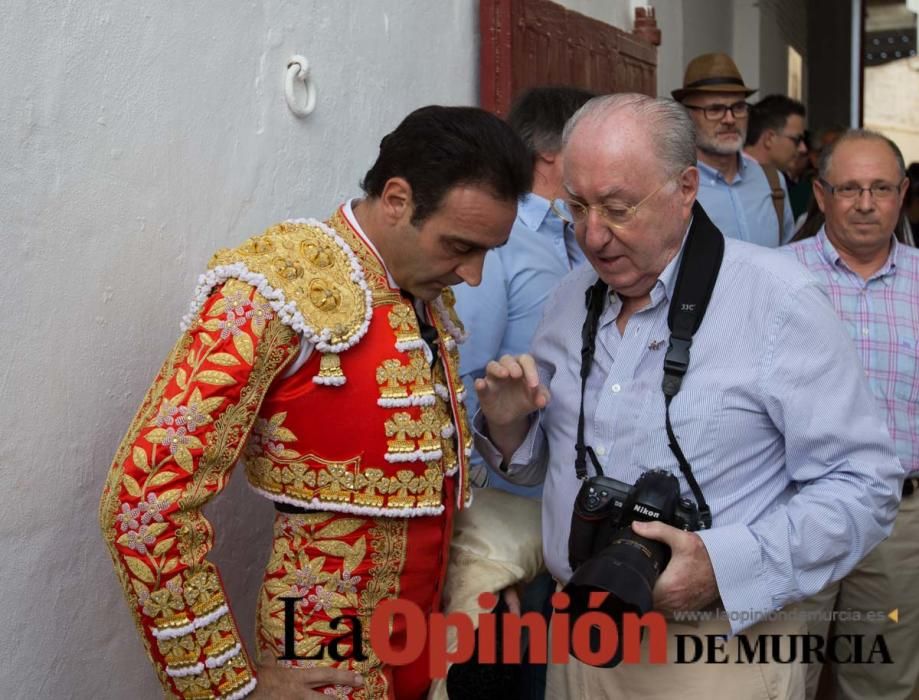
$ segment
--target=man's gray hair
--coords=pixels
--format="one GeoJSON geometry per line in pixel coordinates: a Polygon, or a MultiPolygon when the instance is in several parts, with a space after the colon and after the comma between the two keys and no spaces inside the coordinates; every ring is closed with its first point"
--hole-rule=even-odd
{"type": "Polygon", "coordinates": [[[583,120],[604,119],[619,111],[631,116],[649,132],[655,153],[668,174],[675,175],[687,168],[696,164],[695,130],[693,122],[682,105],[669,98],[656,98],[634,93],[622,93],[593,98],[577,111],[567,123],[562,136],[562,145],[566,145],[578,124],[583,120]]]}
{"type": "Polygon", "coordinates": [[[854,141],[876,141],[885,143],[894,155],[898,165],[901,181],[906,175],[905,160],[898,146],[889,138],[878,132],[865,129],[851,129],[843,133],[838,139],[822,150],[818,164],[819,178],[826,182],[834,152],[841,144],[854,141]]]}

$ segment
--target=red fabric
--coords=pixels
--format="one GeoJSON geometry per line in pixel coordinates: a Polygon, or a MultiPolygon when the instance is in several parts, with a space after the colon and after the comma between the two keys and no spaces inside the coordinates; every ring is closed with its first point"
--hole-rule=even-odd
{"type": "MultiPolygon", "coordinates": [[[[386,698],[402,700],[425,697],[430,684],[427,642],[419,658],[406,666],[389,667],[380,662],[365,639],[363,651],[370,659],[366,662],[333,662],[327,647],[345,632],[342,627],[332,631],[328,624],[338,616],[356,616],[369,633],[375,591],[386,591],[385,598],[398,597],[416,604],[427,621],[431,613],[440,611],[455,508],[455,479],[447,482],[444,496],[445,512],[441,515],[405,519],[377,518],[355,518],[352,514],[316,513],[277,516],[272,557],[266,570],[260,602],[258,637],[262,662],[268,662],[284,654],[284,638],[280,632],[284,617],[282,597],[300,597],[294,620],[298,656],[319,656],[321,665],[345,666],[364,675],[366,685],[364,691],[345,687],[327,687],[333,698],[386,698]],[[351,531],[346,535],[341,534],[342,528],[351,531]]],[[[395,616],[391,637],[392,647],[403,648],[407,634],[427,636],[428,628],[408,630],[404,617],[395,616]]],[[[350,636],[336,646],[350,658],[350,636]]],[[[317,660],[292,661],[293,667],[311,667],[317,660]]]]}

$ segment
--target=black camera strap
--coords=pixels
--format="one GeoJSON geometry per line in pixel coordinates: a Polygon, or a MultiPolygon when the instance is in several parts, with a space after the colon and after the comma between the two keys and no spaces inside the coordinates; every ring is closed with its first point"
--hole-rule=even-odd
{"type": "MultiPolygon", "coordinates": [[[[673,432],[669,414],[669,408],[673,398],[679,392],[683,377],[688,369],[693,335],[701,325],[717,279],[724,253],[724,239],[697,201],[693,208],[693,217],[680,264],[668,315],[668,326],[671,332],[668,348],[664,360],[664,373],[662,388],[665,398],[665,425],[671,449],[696,500],[704,528],[710,528],[712,521],[711,511],[673,432]]],[[[578,478],[582,480],[587,477],[586,462],[588,455],[599,476],[604,474],[592,448],[584,444],[584,396],[587,380],[592,366],[599,320],[608,293],[606,284],[599,280],[586,291],[587,316],[582,331],[581,370],[581,396],[577,438],[575,467],[578,478]]]]}
{"type": "Polygon", "coordinates": [[[575,467],[578,480],[584,480],[587,476],[586,463],[586,456],[589,455],[598,476],[604,474],[592,448],[584,444],[585,417],[584,412],[584,397],[587,381],[592,367],[599,321],[608,292],[607,284],[599,278],[596,283],[586,290],[585,299],[587,314],[582,330],[581,366],[580,371],[581,387],[580,408],[578,420],[575,467]]]}

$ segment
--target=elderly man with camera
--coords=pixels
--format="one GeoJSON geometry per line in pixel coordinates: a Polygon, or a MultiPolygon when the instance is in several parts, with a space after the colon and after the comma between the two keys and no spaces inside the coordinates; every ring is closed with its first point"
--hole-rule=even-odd
{"type": "Polygon", "coordinates": [[[650,671],[638,663],[596,669],[576,659],[550,668],[547,698],[798,697],[804,692],[802,663],[743,663],[739,643],[762,634],[775,637],[768,654],[792,655],[794,638],[807,629],[786,607],[845,575],[891,530],[904,475],[883,420],[873,402],[850,338],[815,280],[790,257],[722,236],[696,200],[698,181],[692,123],[678,103],[636,95],[614,95],[592,99],[568,122],[563,139],[565,200],[554,205],[575,227],[576,237],[591,264],[566,276],[550,299],[528,354],[493,361],[476,384],[481,409],[476,421],[478,447],[486,459],[517,483],[545,482],[542,523],[546,566],[571,596],[572,619],[585,610],[590,591],[608,592],[602,610],[613,616],[654,609],[667,615],[668,663],[650,671]],[[695,664],[678,664],[677,647],[681,633],[718,640],[719,654],[695,664]],[[782,607],[786,614],[765,620],[782,607]]]}

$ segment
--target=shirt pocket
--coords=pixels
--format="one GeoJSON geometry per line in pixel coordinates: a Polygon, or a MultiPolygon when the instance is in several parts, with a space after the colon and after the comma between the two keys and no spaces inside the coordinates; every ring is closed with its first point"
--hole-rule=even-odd
{"type": "Polygon", "coordinates": [[[919,402],[919,341],[914,335],[903,332],[897,332],[896,336],[895,357],[892,363],[896,369],[893,379],[895,398],[915,403],[919,402]]]}

